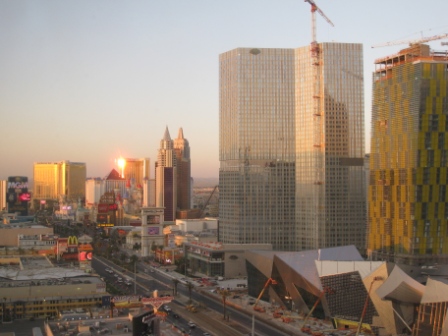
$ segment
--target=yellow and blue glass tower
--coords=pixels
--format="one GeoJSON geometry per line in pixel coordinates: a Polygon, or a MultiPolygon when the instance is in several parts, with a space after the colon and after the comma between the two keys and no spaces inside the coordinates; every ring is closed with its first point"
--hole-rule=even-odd
{"type": "Polygon", "coordinates": [[[447,185],[448,149],[448,59],[446,53],[432,52],[428,45],[416,44],[393,55],[376,60],[373,81],[373,97],[369,187],[368,194],[369,211],[368,220],[368,253],[375,259],[384,259],[410,265],[421,265],[448,261],[448,208],[447,185]]]}

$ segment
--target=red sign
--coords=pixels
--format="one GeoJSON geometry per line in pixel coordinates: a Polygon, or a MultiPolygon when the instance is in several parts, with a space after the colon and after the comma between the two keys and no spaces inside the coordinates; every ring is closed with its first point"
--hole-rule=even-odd
{"type": "Polygon", "coordinates": [[[154,306],[159,306],[162,304],[171,302],[174,298],[171,296],[167,296],[163,297],[147,298],[142,298],[141,301],[144,305],[150,304],[154,306]]]}
{"type": "Polygon", "coordinates": [[[118,205],[114,203],[115,204],[109,204],[101,203],[99,204],[98,205],[98,213],[106,213],[110,211],[114,211],[118,209],[118,205]]]}
{"type": "Polygon", "coordinates": [[[88,251],[83,251],[79,253],[78,258],[79,261],[87,261],[85,260],[91,261],[93,257],[93,253],[88,251]]]}
{"type": "Polygon", "coordinates": [[[98,213],[107,213],[109,208],[109,204],[98,204],[98,213]]]}
{"type": "Polygon", "coordinates": [[[31,199],[31,194],[29,193],[23,193],[19,195],[19,200],[23,202],[28,201],[32,200],[31,199]]]}

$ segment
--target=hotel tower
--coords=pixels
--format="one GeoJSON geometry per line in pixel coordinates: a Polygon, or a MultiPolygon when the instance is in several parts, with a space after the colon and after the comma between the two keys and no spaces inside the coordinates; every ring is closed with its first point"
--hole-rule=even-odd
{"type": "Polygon", "coordinates": [[[370,175],[368,197],[369,206],[368,225],[368,251],[373,259],[388,260],[411,265],[418,265],[448,262],[448,194],[447,190],[448,166],[448,60],[446,52],[440,53],[431,51],[428,45],[414,44],[396,54],[376,60],[373,81],[372,128],[371,136],[370,175]]]}
{"type": "Polygon", "coordinates": [[[181,210],[186,210],[191,208],[191,167],[190,152],[190,148],[188,140],[184,138],[183,129],[179,128],[178,137],[174,141],[174,149],[176,157],[177,177],[176,176],[177,184],[177,207],[181,210]]]}
{"type": "Polygon", "coordinates": [[[155,165],[156,195],[156,207],[160,207],[164,208],[164,218],[165,222],[170,222],[174,223],[175,221],[177,203],[176,172],[176,159],[173,142],[169,133],[168,127],[167,126],[163,138],[160,142],[160,147],[158,151],[158,156],[155,165]]]}
{"type": "Polygon", "coordinates": [[[274,250],[302,250],[355,244],[361,251],[365,251],[366,220],[365,216],[364,137],[363,57],[362,44],[342,43],[316,43],[309,46],[293,49],[237,48],[220,55],[220,193],[219,214],[220,218],[219,239],[225,243],[272,243],[274,250]]]}
{"type": "Polygon", "coordinates": [[[38,208],[39,202],[56,201],[61,197],[63,197],[65,201],[78,202],[78,200],[84,201],[86,194],[85,190],[86,172],[86,164],[84,163],[65,161],[61,161],[59,162],[38,162],[33,164],[33,179],[34,183],[33,194],[33,199],[34,207],[38,208]]]}

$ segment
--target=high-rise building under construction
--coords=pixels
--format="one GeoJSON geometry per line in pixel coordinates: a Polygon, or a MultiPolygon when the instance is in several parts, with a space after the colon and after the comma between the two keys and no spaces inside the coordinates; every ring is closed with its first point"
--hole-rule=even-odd
{"type": "Polygon", "coordinates": [[[275,250],[302,250],[355,244],[362,252],[365,248],[365,226],[364,131],[363,62],[362,45],[349,43],[318,43],[295,49],[273,49],[237,48],[220,55],[220,214],[219,240],[228,243],[272,243],[275,250]]]}
{"type": "Polygon", "coordinates": [[[447,191],[448,141],[448,58],[446,53],[432,52],[427,44],[414,44],[396,54],[376,60],[373,82],[373,97],[369,187],[368,196],[369,207],[368,224],[369,231],[368,242],[368,250],[373,259],[386,259],[405,264],[418,265],[434,262],[448,262],[448,195],[447,191]]]}

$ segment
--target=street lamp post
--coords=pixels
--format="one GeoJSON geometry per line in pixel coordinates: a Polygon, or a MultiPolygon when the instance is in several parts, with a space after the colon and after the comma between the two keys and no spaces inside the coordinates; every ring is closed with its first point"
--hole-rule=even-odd
{"type": "Polygon", "coordinates": [[[134,295],[136,295],[137,291],[137,285],[136,266],[137,262],[138,261],[134,260],[134,295]]]}

